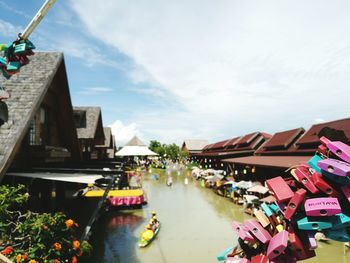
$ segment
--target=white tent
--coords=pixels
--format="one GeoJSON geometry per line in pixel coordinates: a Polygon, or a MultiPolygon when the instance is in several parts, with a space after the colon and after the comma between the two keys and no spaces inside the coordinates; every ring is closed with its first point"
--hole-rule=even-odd
{"type": "Polygon", "coordinates": [[[148,148],[140,139],[135,136],[134,136],[125,146],[114,155],[118,156],[153,156],[157,155],[156,153],[148,149],[148,148]]]}
{"type": "Polygon", "coordinates": [[[48,173],[50,172],[42,173],[21,173],[14,172],[10,173],[7,173],[7,175],[12,176],[27,177],[36,179],[40,179],[58,181],[77,183],[87,184],[96,182],[95,181],[95,180],[103,178],[103,176],[101,175],[74,173],[48,173]]]}

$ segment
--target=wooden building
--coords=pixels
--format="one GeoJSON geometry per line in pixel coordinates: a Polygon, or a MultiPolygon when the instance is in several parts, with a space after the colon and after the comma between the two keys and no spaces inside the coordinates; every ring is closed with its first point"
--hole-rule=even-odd
{"type": "Polygon", "coordinates": [[[113,159],[114,159],[116,150],[115,139],[113,134],[112,136],[112,131],[110,127],[105,127],[103,128],[104,132],[105,140],[104,139],[104,144],[95,146],[95,150],[97,151],[98,159],[102,160],[113,159]]]}
{"type": "Polygon", "coordinates": [[[204,148],[201,153],[193,155],[198,158],[201,165],[207,168],[226,169],[226,163],[221,161],[224,159],[243,156],[248,156],[253,155],[256,150],[267,140],[272,136],[268,134],[260,132],[255,132],[240,137],[236,137],[222,141],[217,142],[209,145],[204,148]]]}
{"type": "Polygon", "coordinates": [[[274,134],[271,139],[267,141],[257,150],[253,156],[249,156],[237,158],[231,158],[223,160],[234,173],[240,175],[244,170],[246,174],[253,175],[254,178],[261,181],[277,176],[289,176],[287,169],[302,162],[306,162],[314,155],[317,150],[317,148],[321,143],[319,139],[322,135],[332,140],[341,140],[346,143],[350,143],[350,118],[313,125],[310,129],[305,132],[304,128],[299,128],[281,132],[274,134]]]}
{"type": "Polygon", "coordinates": [[[78,138],[80,143],[81,151],[83,155],[83,160],[88,161],[94,159],[99,159],[99,151],[96,147],[96,145],[103,145],[105,142],[105,137],[103,127],[101,111],[101,107],[73,107],[74,113],[74,118],[77,130],[78,138]]]}
{"type": "Polygon", "coordinates": [[[191,161],[197,161],[197,159],[194,154],[199,153],[201,153],[204,147],[210,143],[206,140],[192,139],[187,139],[189,140],[184,140],[183,145],[182,143],[181,151],[187,152],[191,161]]]}
{"type": "Polygon", "coordinates": [[[61,162],[74,162],[82,160],[73,115],[73,110],[69,90],[66,71],[63,54],[56,52],[39,52],[30,58],[29,64],[21,68],[20,73],[7,80],[2,76],[0,76],[0,81],[7,89],[11,91],[11,98],[6,101],[9,109],[9,121],[0,127],[0,182],[8,169],[17,170],[23,170],[46,163],[61,162]]]}

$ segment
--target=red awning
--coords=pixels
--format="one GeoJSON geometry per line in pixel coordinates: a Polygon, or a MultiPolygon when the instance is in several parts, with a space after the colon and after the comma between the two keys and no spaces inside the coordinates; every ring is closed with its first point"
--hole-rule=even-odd
{"type": "Polygon", "coordinates": [[[292,166],[297,165],[301,162],[306,162],[313,156],[250,156],[246,157],[234,158],[226,159],[222,160],[223,162],[239,164],[251,165],[267,167],[288,168],[292,166]]]}

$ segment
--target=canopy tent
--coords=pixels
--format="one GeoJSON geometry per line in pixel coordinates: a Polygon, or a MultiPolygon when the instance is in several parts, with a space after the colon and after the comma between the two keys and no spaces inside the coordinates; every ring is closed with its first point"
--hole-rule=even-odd
{"type": "Polygon", "coordinates": [[[138,137],[134,136],[124,147],[115,154],[117,156],[154,156],[159,155],[154,152],[148,149],[148,148],[138,137]]]}
{"type": "Polygon", "coordinates": [[[276,201],[276,198],[274,196],[270,195],[266,197],[259,200],[262,202],[270,204],[276,201]]]}
{"type": "Polygon", "coordinates": [[[203,178],[206,180],[212,182],[214,182],[222,180],[223,177],[219,175],[210,175],[203,178]]]}
{"type": "Polygon", "coordinates": [[[245,181],[240,181],[238,182],[237,182],[235,186],[238,188],[244,189],[248,189],[256,185],[257,185],[261,184],[259,182],[245,181]]]}
{"type": "Polygon", "coordinates": [[[7,173],[7,176],[13,176],[26,177],[36,179],[42,179],[46,180],[59,181],[77,183],[81,183],[86,184],[95,183],[95,179],[96,180],[104,177],[101,175],[84,174],[78,173],[27,173],[21,172],[23,173],[12,172],[11,173],[7,173]]]}
{"type": "Polygon", "coordinates": [[[254,192],[262,194],[266,194],[269,190],[269,189],[261,185],[256,185],[252,187],[248,189],[247,188],[247,192],[254,192]]]}
{"type": "Polygon", "coordinates": [[[257,196],[251,195],[243,195],[243,198],[249,203],[251,203],[255,201],[258,202],[259,198],[257,196]]]}

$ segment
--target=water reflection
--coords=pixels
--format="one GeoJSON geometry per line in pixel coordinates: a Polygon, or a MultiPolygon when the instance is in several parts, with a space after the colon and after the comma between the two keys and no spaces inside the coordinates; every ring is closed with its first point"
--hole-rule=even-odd
{"type": "Polygon", "coordinates": [[[91,258],[90,262],[107,262],[105,263],[123,262],[127,263],[132,262],[139,262],[135,256],[135,249],[139,249],[135,245],[139,239],[133,235],[135,229],[143,222],[142,216],[136,215],[134,211],[128,212],[119,211],[117,212],[110,212],[101,217],[93,230],[94,234],[91,240],[94,247],[93,257],[91,258]]]}

